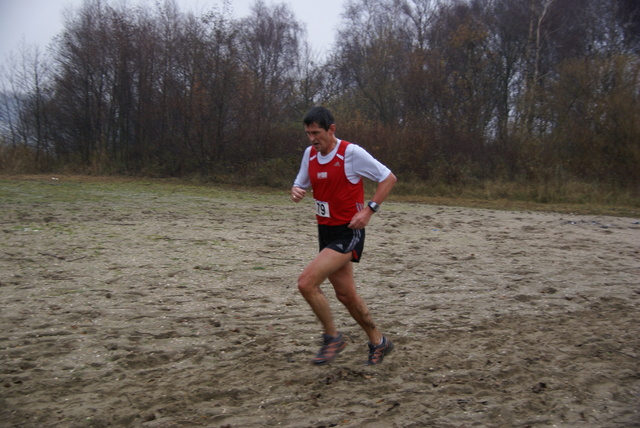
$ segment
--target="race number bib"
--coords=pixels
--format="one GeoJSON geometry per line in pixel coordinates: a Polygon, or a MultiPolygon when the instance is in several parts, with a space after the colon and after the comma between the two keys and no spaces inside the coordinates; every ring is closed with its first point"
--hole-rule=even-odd
{"type": "Polygon", "coordinates": [[[330,217],[330,213],[329,206],[328,202],[324,202],[316,200],[315,199],[316,207],[316,214],[317,216],[329,218],[330,217]]]}

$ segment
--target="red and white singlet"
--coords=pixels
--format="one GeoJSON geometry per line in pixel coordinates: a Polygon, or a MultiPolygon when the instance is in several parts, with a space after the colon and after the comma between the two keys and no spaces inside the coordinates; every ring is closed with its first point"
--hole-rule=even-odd
{"type": "Polygon", "coordinates": [[[348,179],[345,172],[345,154],[346,148],[350,143],[340,140],[338,150],[333,159],[325,164],[319,164],[316,150],[310,150],[310,154],[308,172],[312,187],[316,206],[316,216],[318,224],[333,226],[348,224],[356,213],[364,208],[364,184],[362,178],[355,184],[351,183],[348,179]]]}

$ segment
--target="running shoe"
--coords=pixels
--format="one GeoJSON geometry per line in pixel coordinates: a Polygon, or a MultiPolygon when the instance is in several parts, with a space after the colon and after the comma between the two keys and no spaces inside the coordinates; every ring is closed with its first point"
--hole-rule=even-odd
{"type": "Polygon", "coordinates": [[[382,343],[378,345],[374,345],[368,342],[369,350],[369,357],[367,363],[369,365],[375,365],[380,364],[385,356],[389,354],[393,351],[394,347],[393,343],[384,337],[383,338],[382,343]]]}
{"type": "Polygon", "coordinates": [[[346,347],[346,343],[341,333],[336,337],[331,336],[323,333],[323,345],[318,353],[312,361],[312,363],[316,365],[320,365],[327,364],[334,360],[337,355],[346,347]]]}

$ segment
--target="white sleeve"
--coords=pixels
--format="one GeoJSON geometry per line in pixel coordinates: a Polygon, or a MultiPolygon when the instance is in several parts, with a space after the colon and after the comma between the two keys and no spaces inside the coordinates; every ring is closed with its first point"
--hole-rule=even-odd
{"type": "Polygon", "coordinates": [[[299,187],[305,189],[309,188],[311,186],[311,182],[308,174],[309,160],[310,151],[313,146],[308,146],[304,152],[303,157],[301,163],[300,169],[295,180],[294,181],[293,186],[299,187]]]}
{"type": "Polygon", "coordinates": [[[354,184],[358,182],[361,177],[365,177],[373,181],[378,182],[384,181],[392,171],[376,159],[364,149],[354,143],[348,145],[345,154],[345,172],[348,179],[354,184]]]}

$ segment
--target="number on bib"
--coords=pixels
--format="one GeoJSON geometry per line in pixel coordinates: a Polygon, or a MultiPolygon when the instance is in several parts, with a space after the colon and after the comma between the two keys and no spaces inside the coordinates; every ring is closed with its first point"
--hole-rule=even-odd
{"type": "Polygon", "coordinates": [[[316,215],[320,216],[321,217],[330,217],[329,203],[325,202],[324,202],[316,200],[315,202],[316,204],[316,215]]]}

